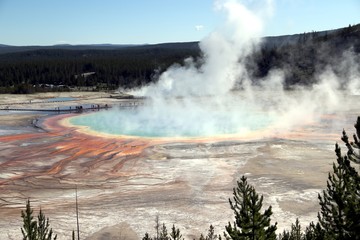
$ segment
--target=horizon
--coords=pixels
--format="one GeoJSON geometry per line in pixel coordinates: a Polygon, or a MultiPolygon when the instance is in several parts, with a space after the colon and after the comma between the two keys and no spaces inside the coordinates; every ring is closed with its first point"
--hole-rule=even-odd
{"type": "MultiPolygon", "coordinates": [[[[169,42],[149,43],[140,43],[136,44],[130,43],[82,43],[78,44],[66,43],[61,43],[49,45],[12,45],[4,44],[0,42],[0,47],[44,47],[65,46],[122,46],[126,47],[131,46],[135,46],[156,45],[168,44],[187,43],[192,43],[201,42],[201,38],[200,40],[190,41],[182,41],[184,42],[179,41],[169,42]]],[[[261,36],[261,38],[266,38],[281,37],[297,35],[305,33],[307,34],[312,32],[298,32],[300,33],[287,34],[283,35],[279,35],[261,36]]],[[[348,26],[345,26],[333,29],[327,29],[319,31],[315,31],[317,32],[321,32],[334,31],[344,28],[348,27],[350,25],[346,25],[348,26]]],[[[352,26],[360,25],[360,23],[359,23],[351,25],[352,26]]]]}
{"type": "MultiPolygon", "coordinates": [[[[183,42],[195,42],[200,41],[221,26],[224,19],[221,12],[216,6],[226,0],[201,0],[194,2],[189,0],[177,1],[167,1],[161,0],[147,1],[143,0],[121,1],[110,0],[105,3],[93,0],[71,2],[67,0],[59,2],[51,2],[44,0],[39,0],[35,3],[23,0],[2,0],[0,4],[0,27],[3,33],[0,39],[0,44],[12,46],[42,46],[65,45],[98,45],[102,44],[123,45],[138,45],[183,42]]],[[[350,0],[340,3],[336,0],[322,1],[300,0],[268,0],[250,1],[237,1],[261,15],[264,26],[261,37],[289,35],[298,34],[306,32],[332,30],[360,23],[360,2],[356,0],[350,0]]]]}

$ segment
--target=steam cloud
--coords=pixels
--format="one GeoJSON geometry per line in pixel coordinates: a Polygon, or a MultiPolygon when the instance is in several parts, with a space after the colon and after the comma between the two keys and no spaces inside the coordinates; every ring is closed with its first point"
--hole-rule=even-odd
{"type": "Polygon", "coordinates": [[[185,66],[181,67],[174,65],[161,75],[159,80],[156,84],[146,87],[134,93],[146,95],[148,97],[157,98],[167,96],[181,96],[186,97],[216,95],[222,95],[226,94],[234,87],[235,83],[239,78],[243,78],[244,82],[248,80],[246,71],[242,62],[251,52],[257,45],[262,31],[262,21],[250,11],[242,5],[234,1],[228,1],[221,4],[217,1],[216,8],[226,14],[226,23],[208,36],[200,42],[200,48],[203,54],[202,64],[199,68],[192,58],[189,58],[184,61],[185,66]]]}
{"type": "MultiPolygon", "coordinates": [[[[150,103],[137,111],[130,114],[120,113],[126,118],[114,118],[108,119],[111,125],[118,124],[122,126],[123,133],[133,135],[140,129],[150,135],[157,136],[154,132],[168,136],[206,136],[235,133],[241,134],[261,128],[270,127],[276,133],[289,130],[296,125],[317,120],[322,114],[331,113],[346,105],[346,99],[339,88],[344,76],[348,79],[346,86],[341,86],[352,90],[354,94],[359,94],[358,90],[360,86],[359,71],[356,62],[358,57],[353,55],[350,51],[345,54],[336,72],[342,72],[341,79],[332,68],[323,69],[317,76],[318,82],[309,88],[299,88],[295,91],[285,91],[283,86],[286,69],[278,69],[271,71],[267,77],[261,81],[261,85],[253,86],[245,66],[245,58],[258,47],[260,42],[264,19],[272,14],[272,1],[266,1],[266,11],[259,12],[251,11],[238,1],[231,0],[227,1],[215,1],[215,9],[225,15],[225,23],[200,42],[200,46],[203,56],[200,62],[190,58],[184,60],[183,66],[174,65],[161,74],[157,82],[131,92],[132,94],[145,96],[150,99],[150,103]],[[242,90],[233,91],[235,87],[242,90]]],[[[106,123],[106,117],[101,120],[106,123]]]]}

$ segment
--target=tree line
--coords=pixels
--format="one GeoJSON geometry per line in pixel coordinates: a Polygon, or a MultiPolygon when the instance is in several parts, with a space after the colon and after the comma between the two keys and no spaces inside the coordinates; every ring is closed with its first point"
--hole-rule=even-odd
{"type": "MultiPolygon", "coordinates": [[[[202,54],[197,42],[181,43],[135,46],[104,50],[100,49],[63,49],[43,48],[19,52],[0,54],[0,93],[27,93],[49,91],[92,90],[111,90],[119,88],[135,88],[158,80],[157,76],[173,64],[183,64],[183,60],[189,57],[199,60],[198,64],[200,67],[202,54]],[[95,73],[90,75],[85,73],[95,73]]],[[[341,60],[344,53],[351,50],[360,59],[360,24],[336,30],[321,32],[315,32],[293,35],[286,38],[282,37],[265,38],[262,45],[246,59],[246,67],[254,84],[264,78],[272,69],[285,69],[285,86],[289,88],[295,85],[309,85],[315,82],[318,70],[331,66],[339,75],[343,74],[344,69],[341,68],[341,60]]]]}
{"type": "Polygon", "coordinates": [[[251,55],[248,60],[248,68],[252,75],[253,81],[258,81],[268,75],[271,70],[278,69],[283,69],[285,73],[285,87],[290,88],[297,85],[310,85],[318,81],[315,75],[329,67],[339,76],[346,76],[349,70],[341,64],[346,60],[346,53],[352,53],[359,62],[360,58],[360,24],[339,29],[331,31],[305,33],[294,36],[289,36],[289,40],[274,44],[265,41],[262,47],[251,55]]]}
{"type": "MultiPolygon", "coordinates": [[[[320,210],[318,213],[318,222],[312,222],[304,228],[300,225],[298,218],[291,226],[291,230],[285,230],[277,236],[277,223],[271,223],[272,210],[271,206],[264,210],[262,204],[263,200],[263,196],[258,194],[253,186],[249,184],[246,177],[242,176],[233,190],[233,198],[229,200],[230,206],[234,213],[234,221],[225,226],[225,231],[221,234],[215,234],[214,228],[211,224],[207,234],[201,234],[198,239],[201,240],[219,240],[223,239],[244,240],[345,240],[355,240],[360,239],[360,176],[351,163],[360,164],[360,115],[355,125],[356,132],[353,136],[353,141],[351,141],[344,130],[341,139],[345,143],[348,150],[344,156],[338,144],[335,145],[336,163],[333,163],[333,172],[328,174],[327,187],[322,193],[318,195],[320,210]]],[[[28,200],[26,206],[26,210],[22,211],[23,225],[21,229],[24,240],[55,240],[58,235],[53,235],[53,231],[49,225],[49,219],[46,219],[41,209],[39,214],[37,220],[33,220],[33,212],[30,206],[30,201],[28,200]]],[[[168,233],[165,223],[161,224],[157,215],[155,222],[155,232],[153,235],[146,232],[142,240],[179,240],[184,239],[179,229],[174,224],[168,233]]],[[[74,240],[81,237],[75,237],[74,230],[71,238],[74,240]]]]}
{"type": "Polygon", "coordinates": [[[0,93],[26,93],[48,91],[66,91],[83,87],[91,87],[96,90],[112,90],[120,87],[125,88],[130,88],[147,84],[154,79],[157,74],[175,63],[181,64],[183,59],[190,57],[196,57],[199,52],[197,42],[178,47],[177,45],[172,46],[162,45],[131,47],[122,48],[114,50],[77,50],[55,49],[41,49],[33,51],[12,53],[4,54],[0,55],[0,93]]]}

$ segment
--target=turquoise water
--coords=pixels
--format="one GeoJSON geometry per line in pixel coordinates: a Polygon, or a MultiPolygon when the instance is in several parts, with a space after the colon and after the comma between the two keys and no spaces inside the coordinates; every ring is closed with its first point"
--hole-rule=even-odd
{"type": "Polygon", "coordinates": [[[76,98],[68,97],[59,97],[55,98],[50,98],[45,100],[51,102],[65,101],[69,101],[76,100],[76,98]]]}
{"type": "Polygon", "coordinates": [[[152,108],[122,109],[103,111],[78,116],[70,119],[70,123],[74,125],[85,126],[96,132],[117,135],[123,135],[145,137],[206,137],[231,134],[240,134],[258,130],[265,128],[273,122],[273,118],[268,115],[236,107],[219,110],[213,109],[200,108],[191,111],[184,108],[177,109],[177,108],[160,109],[152,108]]]}

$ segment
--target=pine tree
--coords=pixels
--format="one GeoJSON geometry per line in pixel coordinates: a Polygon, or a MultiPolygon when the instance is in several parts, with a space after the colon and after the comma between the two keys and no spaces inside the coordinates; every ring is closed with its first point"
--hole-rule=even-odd
{"type": "Polygon", "coordinates": [[[259,197],[254,188],[248,184],[247,180],[245,176],[242,176],[241,181],[237,181],[237,188],[233,189],[233,203],[230,198],[229,201],[231,208],[234,212],[235,218],[234,226],[229,222],[226,228],[227,234],[231,239],[250,240],[267,240],[276,239],[276,228],[277,222],[274,226],[270,224],[271,219],[270,218],[272,214],[271,206],[262,213],[260,212],[262,207],[263,196],[259,197]]]}
{"type": "MultiPolygon", "coordinates": [[[[23,240],[52,240],[52,239],[53,232],[51,228],[49,229],[50,224],[49,223],[49,219],[45,217],[41,209],[37,217],[38,221],[34,220],[33,214],[33,210],[31,208],[30,201],[28,198],[26,205],[26,209],[25,211],[21,211],[21,216],[23,219],[23,228],[21,228],[21,229],[23,236],[23,240]]],[[[54,240],[56,240],[57,236],[56,234],[53,239],[54,240]]]]}
{"type": "MultiPolygon", "coordinates": [[[[346,194],[342,200],[345,204],[344,212],[347,226],[346,225],[346,229],[351,237],[351,239],[360,239],[360,176],[356,170],[351,165],[349,160],[351,156],[357,156],[352,153],[348,152],[347,156],[342,157],[340,148],[337,145],[336,150],[336,154],[338,158],[338,165],[343,164],[342,168],[345,170],[344,181],[346,188],[346,194]]],[[[360,127],[360,123],[358,126],[360,127]]],[[[359,124],[359,118],[358,121],[359,124]]]]}
{"type": "Polygon", "coordinates": [[[278,237],[278,240],[290,240],[290,232],[288,230],[284,230],[282,234],[281,232],[278,237]]]}
{"type": "Polygon", "coordinates": [[[170,234],[168,232],[165,223],[162,223],[162,226],[160,223],[159,215],[156,215],[155,220],[155,226],[154,226],[156,233],[154,234],[156,234],[153,238],[151,237],[150,236],[148,232],[147,231],[142,239],[145,240],[179,240],[183,239],[179,229],[174,226],[173,224],[170,234]]]}
{"type": "Polygon", "coordinates": [[[295,224],[292,224],[291,231],[291,240],[300,240],[304,237],[303,236],[301,229],[301,226],[299,222],[299,220],[297,217],[295,224]]]}
{"type": "Polygon", "coordinates": [[[144,240],[152,240],[152,239],[147,232],[146,234],[145,232],[145,236],[141,239],[144,240]]]}
{"type": "Polygon", "coordinates": [[[206,238],[202,233],[200,236],[199,240],[219,240],[223,239],[221,237],[221,235],[216,235],[214,230],[216,229],[212,226],[214,225],[210,225],[209,229],[208,230],[208,235],[207,233],[206,238]]]}
{"type": "Polygon", "coordinates": [[[304,240],[324,240],[324,237],[325,233],[323,229],[321,227],[319,223],[315,224],[312,221],[309,225],[309,226],[306,227],[303,237],[304,240]]]}
{"type": "Polygon", "coordinates": [[[333,173],[328,175],[327,189],[323,191],[322,197],[319,193],[319,201],[321,209],[320,213],[318,215],[319,222],[325,233],[325,239],[360,239],[360,178],[355,169],[351,166],[347,156],[341,156],[341,150],[337,143],[335,149],[337,157],[337,164],[333,163],[333,173]]]}
{"type": "Polygon", "coordinates": [[[301,230],[301,226],[299,221],[297,217],[295,224],[293,223],[291,227],[291,232],[284,230],[282,234],[279,234],[278,240],[303,240],[305,239],[303,234],[301,230]]]}
{"type": "MultiPolygon", "coordinates": [[[[51,240],[53,232],[51,228],[49,230],[50,223],[49,225],[49,220],[47,217],[46,219],[40,207],[40,211],[38,216],[37,239],[38,240],[51,240]]],[[[56,240],[57,236],[55,234],[54,240],[56,240]]]]}
{"type": "Polygon", "coordinates": [[[166,226],[165,227],[165,223],[163,223],[160,233],[159,238],[159,240],[169,240],[169,238],[166,226]]]}
{"type": "Polygon", "coordinates": [[[208,235],[206,236],[206,240],[216,240],[219,238],[215,235],[214,228],[211,224],[208,231],[208,235]]]}
{"type": "Polygon", "coordinates": [[[173,240],[181,240],[182,238],[182,236],[179,229],[177,227],[176,229],[174,223],[170,234],[170,238],[173,240]]]}
{"type": "Polygon", "coordinates": [[[21,211],[21,216],[23,220],[23,228],[21,228],[22,233],[23,237],[23,240],[35,240],[37,236],[37,224],[36,220],[33,220],[33,211],[31,208],[30,204],[30,200],[28,198],[26,205],[26,209],[25,211],[21,211]]]}
{"type": "Polygon", "coordinates": [[[359,142],[360,136],[360,115],[357,119],[357,121],[354,126],[356,130],[356,132],[353,136],[354,140],[354,142],[349,142],[349,139],[344,129],[341,140],[346,144],[346,146],[348,149],[347,155],[348,159],[354,162],[355,163],[360,164],[360,152],[359,154],[360,148],[360,140],[359,142]]]}

